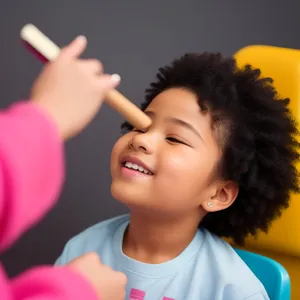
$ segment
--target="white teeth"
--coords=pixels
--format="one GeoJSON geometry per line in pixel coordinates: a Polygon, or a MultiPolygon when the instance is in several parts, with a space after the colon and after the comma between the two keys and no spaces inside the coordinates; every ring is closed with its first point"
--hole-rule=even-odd
{"type": "Polygon", "coordinates": [[[147,174],[151,173],[149,171],[143,168],[143,167],[136,164],[130,162],[126,162],[125,165],[126,168],[137,170],[143,173],[147,174]]]}
{"type": "Polygon", "coordinates": [[[132,168],[136,170],[140,167],[136,164],[132,164],[132,168]]]}

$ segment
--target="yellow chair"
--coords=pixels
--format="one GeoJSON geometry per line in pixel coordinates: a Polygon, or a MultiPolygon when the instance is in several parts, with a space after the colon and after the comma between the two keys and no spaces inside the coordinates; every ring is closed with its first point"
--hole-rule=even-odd
{"type": "MultiPolygon", "coordinates": [[[[260,233],[257,239],[250,238],[246,241],[245,248],[251,251],[257,252],[263,255],[268,256],[276,260],[284,266],[289,274],[291,279],[292,299],[300,300],[300,204],[300,199],[299,195],[291,195],[291,206],[283,213],[282,217],[274,222],[268,234],[260,233]]],[[[291,98],[290,108],[300,125],[300,50],[289,49],[270,46],[253,45],[241,49],[235,55],[236,60],[239,67],[249,64],[261,70],[263,77],[271,77],[274,81],[274,85],[281,96],[291,98]]],[[[270,176],[276,176],[276,174],[270,174],[270,176]]]]}

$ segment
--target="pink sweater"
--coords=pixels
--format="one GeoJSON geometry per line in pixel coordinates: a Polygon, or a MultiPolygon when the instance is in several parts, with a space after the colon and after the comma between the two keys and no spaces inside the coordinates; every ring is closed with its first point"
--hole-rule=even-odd
{"type": "MultiPolygon", "coordinates": [[[[31,103],[21,102],[14,105],[7,110],[0,112],[0,252],[4,251],[16,241],[24,231],[35,225],[55,203],[58,198],[64,178],[64,157],[63,144],[54,125],[42,111],[31,103]]],[[[4,270],[0,263],[0,300],[18,300],[22,299],[31,300],[48,300],[52,299],[59,300],[97,300],[96,294],[86,280],[79,275],[74,273],[66,267],[41,266],[30,270],[11,280],[6,277],[4,270]]]]}

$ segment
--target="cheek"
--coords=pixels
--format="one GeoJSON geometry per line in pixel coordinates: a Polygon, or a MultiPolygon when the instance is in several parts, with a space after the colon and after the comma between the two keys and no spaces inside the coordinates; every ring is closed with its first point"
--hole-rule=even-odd
{"type": "Polygon", "coordinates": [[[160,168],[161,178],[161,184],[169,188],[173,187],[174,190],[182,191],[182,193],[193,192],[199,191],[204,185],[207,179],[210,175],[213,168],[213,164],[211,160],[203,155],[195,152],[190,151],[186,151],[177,155],[167,155],[161,160],[160,165],[164,168],[160,168]]]}
{"type": "Polygon", "coordinates": [[[124,151],[128,144],[128,138],[125,137],[127,136],[124,136],[120,138],[119,139],[115,144],[113,147],[111,154],[111,173],[115,167],[119,165],[119,160],[120,154],[124,151]]]}

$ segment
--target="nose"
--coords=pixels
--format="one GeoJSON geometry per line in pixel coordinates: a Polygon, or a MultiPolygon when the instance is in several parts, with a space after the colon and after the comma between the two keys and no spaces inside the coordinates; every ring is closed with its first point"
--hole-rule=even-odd
{"type": "Polygon", "coordinates": [[[140,151],[146,154],[152,154],[154,150],[153,143],[153,141],[152,141],[147,133],[139,133],[135,135],[134,135],[130,141],[129,142],[129,147],[135,150],[136,151],[140,151]]]}

